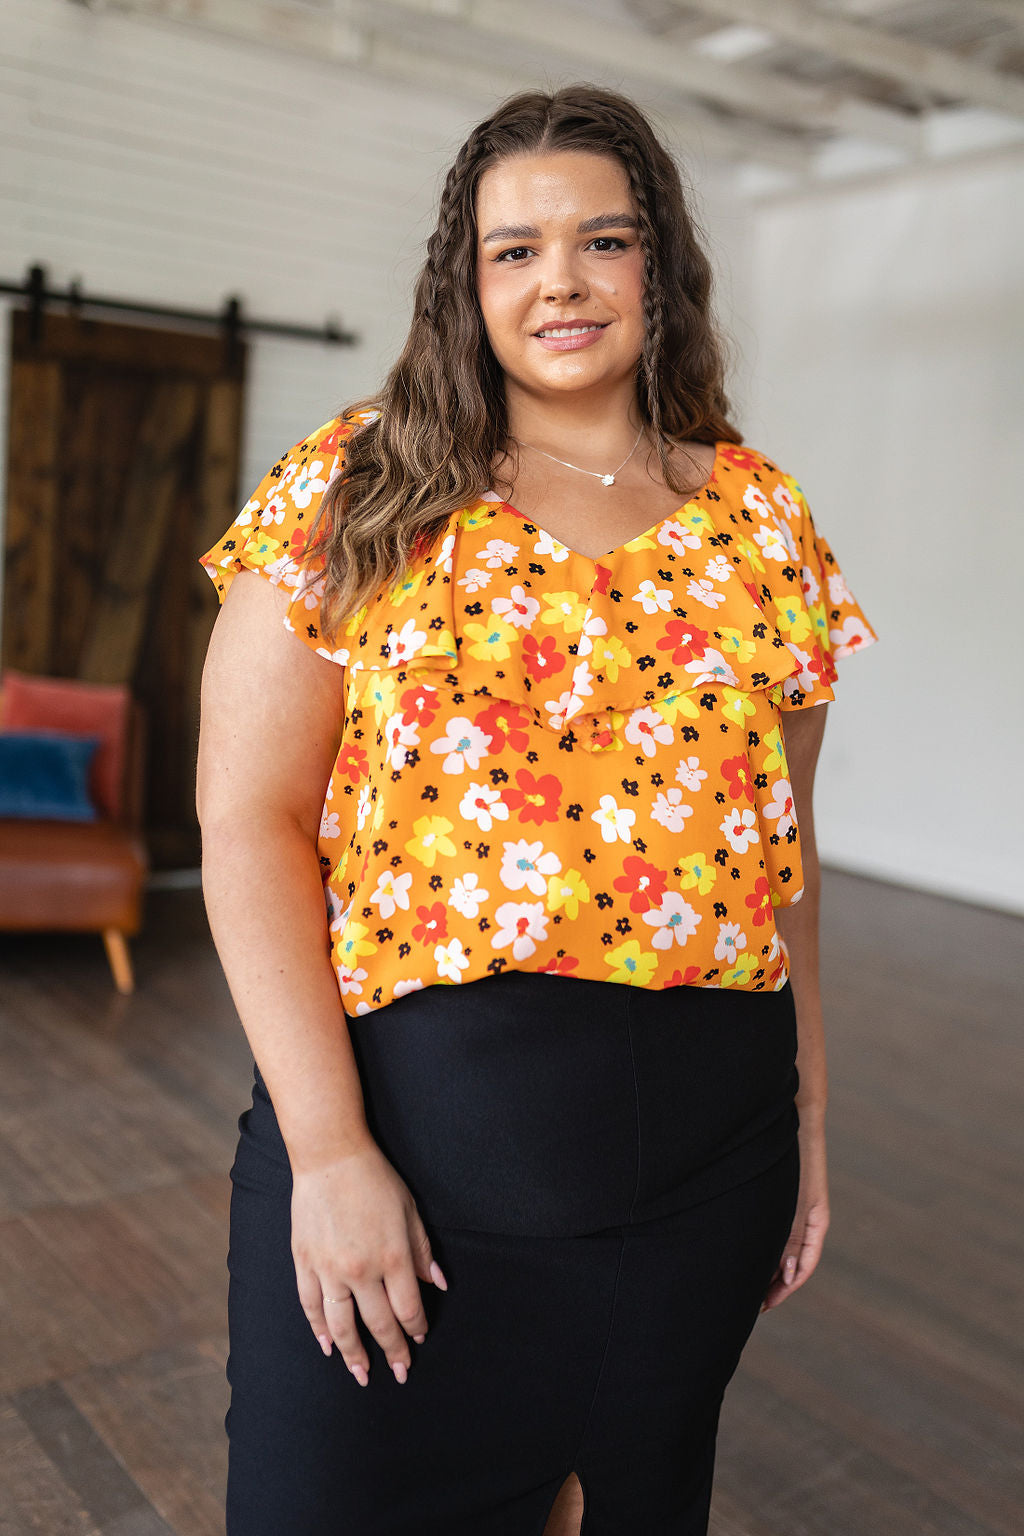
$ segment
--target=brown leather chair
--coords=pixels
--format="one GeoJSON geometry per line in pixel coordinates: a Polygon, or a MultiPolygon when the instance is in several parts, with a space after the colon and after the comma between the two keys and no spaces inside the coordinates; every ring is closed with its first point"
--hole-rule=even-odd
{"type": "Polygon", "coordinates": [[[31,675],[8,668],[0,679],[0,730],[51,728],[102,738],[90,768],[89,793],[100,814],[96,822],[0,818],[0,930],[101,931],[116,986],[122,994],[133,991],[134,981],[127,941],[141,926],[142,898],[150,861],[142,836],[144,713],[126,687],[31,675]]]}

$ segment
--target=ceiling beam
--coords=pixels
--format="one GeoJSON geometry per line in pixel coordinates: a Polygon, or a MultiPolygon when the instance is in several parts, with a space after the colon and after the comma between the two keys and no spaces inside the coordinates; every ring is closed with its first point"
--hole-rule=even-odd
{"type": "MultiPolygon", "coordinates": [[[[271,0],[83,0],[94,11],[116,11],[203,27],[208,31],[351,66],[386,79],[419,86],[426,90],[463,91],[490,106],[512,91],[538,88],[543,82],[543,72],[514,72],[504,64],[499,78],[485,64],[445,55],[442,48],[423,48],[416,39],[401,41],[397,29],[363,25],[356,17],[372,15],[379,22],[381,12],[352,5],[316,12],[271,0]]],[[[809,174],[814,159],[811,148],[790,137],[746,120],[726,121],[694,102],[659,111],[659,118],[684,151],[687,144],[714,157],[737,163],[755,162],[801,176],[809,174]]],[[[443,45],[443,35],[434,40],[443,45]]]]}
{"type": "Polygon", "coordinates": [[[551,50],[576,62],[576,68],[596,67],[618,79],[624,74],[715,104],[746,118],[752,134],[768,133],[773,122],[793,130],[808,129],[850,133],[894,148],[903,156],[918,156],[922,142],[918,126],[908,115],[871,104],[845,93],[710,59],[634,29],[606,22],[553,0],[545,5],[532,0],[385,0],[363,5],[359,0],[340,0],[331,11],[316,11],[266,0],[86,0],[93,8],[127,11],[230,30],[235,35],[258,36],[281,47],[304,40],[322,55],[332,48],[332,34],[342,57],[352,33],[396,34],[402,14],[459,26],[473,34],[551,50]]]}
{"type": "MultiPolygon", "coordinates": [[[[906,38],[888,30],[821,11],[804,0],[672,0],[689,10],[696,9],[726,22],[748,24],[762,28],[780,40],[819,52],[870,74],[890,79],[914,89],[984,107],[1024,118],[1024,81],[1003,72],[993,70],[949,51],[906,38]]],[[[1020,19],[1024,22],[1024,7],[1020,9],[1020,19]]]]}

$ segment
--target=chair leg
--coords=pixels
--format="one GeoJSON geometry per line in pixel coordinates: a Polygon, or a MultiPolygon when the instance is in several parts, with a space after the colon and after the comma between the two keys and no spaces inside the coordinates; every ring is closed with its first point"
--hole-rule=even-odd
{"type": "Polygon", "coordinates": [[[124,934],[115,928],[108,928],[103,931],[103,940],[108,960],[117,990],[124,995],[134,991],[134,978],[130,954],[124,934]]]}

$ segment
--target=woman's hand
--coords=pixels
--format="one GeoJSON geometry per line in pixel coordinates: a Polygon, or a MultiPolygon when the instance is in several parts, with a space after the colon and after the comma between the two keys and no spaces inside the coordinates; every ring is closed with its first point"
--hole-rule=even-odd
{"type": "Polygon", "coordinates": [[[296,1173],[293,1178],[291,1243],[300,1300],[308,1321],[326,1355],[336,1342],[346,1364],[361,1385],[368,1385],[369,1358],[357,1327],[356,1310],[385,1353],[398,1382],[404,1383],[412,1360],[406,1334],[422,1344],[428,1327],[418,1281],[430,1281],[445,1291],[448,1284],[432,1256],[429,1240],[408,1187],[375,1143],[318,1167],[296,1173]]]}
{"type": "Polygon", "coordinates": [[[801,1167],[797,1209],[790,1235],[761,1307],[762,1313],[779,1304],[806,1282],[818,1265],[830,1219],[828,1193],[825,1134],[823,1121],[809,1117],[802,1119],[798,1133],[801,1167]]]}

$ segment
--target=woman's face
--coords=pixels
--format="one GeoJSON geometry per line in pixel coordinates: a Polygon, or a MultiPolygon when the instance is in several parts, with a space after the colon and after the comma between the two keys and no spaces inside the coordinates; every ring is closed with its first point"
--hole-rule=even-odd
{"type": "Polygon", "coordinates": [[[477,286],[486,332],[508,382],[537,397],[613,387],[633,377],[643,344],[643,254],[639,244],[635,205],[624,166],[613,156],[572,151],[522,156],[498,163],[484,172],[477,188],[477,286]],[[582,334],[558,336],[555,331],[582,329],[582,334]]]}

